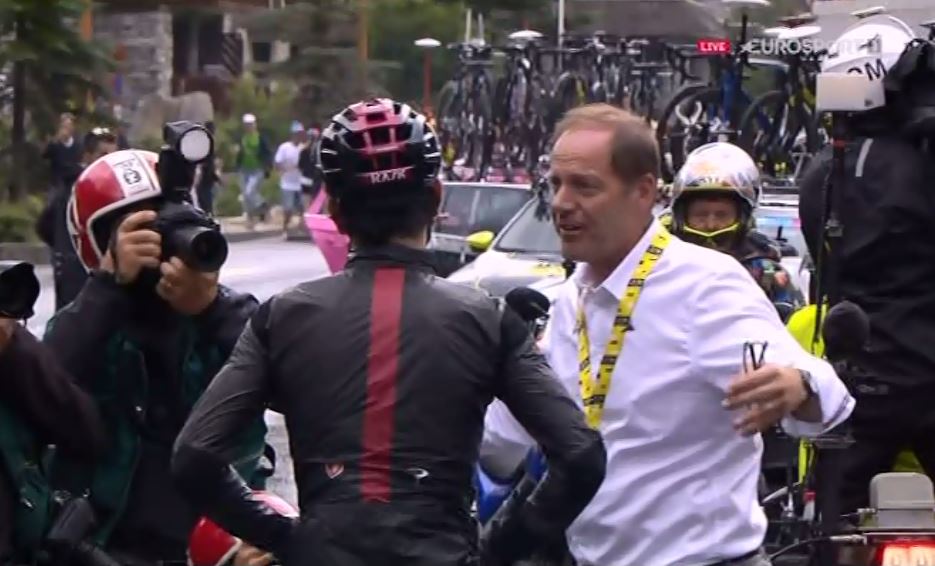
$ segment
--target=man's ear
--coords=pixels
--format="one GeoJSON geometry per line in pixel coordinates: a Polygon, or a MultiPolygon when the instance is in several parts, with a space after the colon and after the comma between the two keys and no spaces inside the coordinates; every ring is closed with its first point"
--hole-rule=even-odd
{"type": "Polygon", "coordinates": [[[658,182],[656,176],[649,173],[647,173],[638,178],[634,186],[634,190],[636,190],[640,199],[654,204],[656,202],[658,189],[658,182]]]}
{"type": "Polygon", "coordinates": [[[441,181],[436,178],[432,186],[435,198],[438,203],[437,207],[440,207],[443,189],[441,181]]]}

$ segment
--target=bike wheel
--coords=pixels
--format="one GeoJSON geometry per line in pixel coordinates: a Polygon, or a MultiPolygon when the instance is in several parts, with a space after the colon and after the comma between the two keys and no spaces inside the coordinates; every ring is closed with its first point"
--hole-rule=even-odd
{"type": "Polygon", "coordinates": [[[469,162],[474,172],[474,180],[481,181],[485,179],[491,161],[495,132],[492,119],[493,113],[491,95],[488,84],[484,83],[476,91],[471,101],[473,121],[473,136],[471,142],[471,153],[469,157],[469,162]]]}
{"type": "Polygon", "coordinates": [[[744,113],[740,123],[739,144],[750,154],[760,167],[764,174],[777,178],[795,179],[802,172],[808,161],[817,151],[820,145],[816,122],[812,114],[800,105],[791,104],[784,92],[776,90],[765,93],[753,101],[744,113]]]}
{"type": "Polygon", "coordinates": [[[554,129],[555,126],[568,111],[587,102],[586,95],[586,89],[578,78],[570,74],[561,77],[555,87],[552,99],[553,107],[550,129],[554,129]]]}
{"type": "Polygon", "coordinates": [[[669,101],[661,114],[656,129],[656,136],[661,158],[661,172],[664,183],[671,183],[674,179],[675,175],[684,163],[685,158],[692,150],[709,141],[718,128],[718,110],[722,96],[719,88],[703,84],[691,84],[678,91],[669,101]]]}
{"type": "Polygon", "coordinates": [[[458,144],[461,138],[460,133],[460,123],[463,105],[457,81],[448,81],[444,86],[439,94],[437,128],[442,157],[443,168],[447,174],[450,170],[459,152],[458,144]]]}

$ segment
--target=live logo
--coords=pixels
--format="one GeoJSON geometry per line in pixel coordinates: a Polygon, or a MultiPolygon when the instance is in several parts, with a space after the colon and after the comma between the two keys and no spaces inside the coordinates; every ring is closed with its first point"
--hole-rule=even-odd
{"type": "Polygon", "coordinates": [[[699,39],[696,44],[697,49],[700,54],[727,54],[731,53],[732,49],[731,41],[727,39],[713,39],[707,38],[705,39],[699,39]]]}

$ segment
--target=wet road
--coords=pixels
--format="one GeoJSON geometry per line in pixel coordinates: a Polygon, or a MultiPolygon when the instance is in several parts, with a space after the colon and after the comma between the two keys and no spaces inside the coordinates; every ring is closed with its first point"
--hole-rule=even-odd
{"type": "MultiPolygon", "coordinates": [[[[241,292],[251,293],[262,301],[287,288],[306,280],[318,278],[327,274],[327,268],[321,255],[313,245],[307,242],[284,242],[279,237],[232,244],[229,258],[221,272],[221,282],[241,292]]],[[[275,476],[269,488],[289,500],[295,502],[296,494],[286,432],[280,415],[270,412],[266,416],[270,429],[269,440],[276,450],[278,456],[275,476]]],[[[45,265],[36,269],[42,285],[42,293],[35,307],[36,315],[30,322],[29,327],[35,333],[40,334],[54,309],[54,291],[51,268],[45,265]]]]}

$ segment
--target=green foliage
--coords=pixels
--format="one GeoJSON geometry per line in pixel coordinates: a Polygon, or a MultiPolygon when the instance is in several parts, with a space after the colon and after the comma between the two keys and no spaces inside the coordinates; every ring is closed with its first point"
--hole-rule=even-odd
{"type": "MultiPolygon", "coordinates": [[[[241,187],[240,178],[238,174],[232,172],[226,175],[223,181],[223,186],[219,187],[215,199],[215,215],[219,217],[235,217],[243,214],[243,209],[239,199],[241,187]]],[[[274,171],[269,178],[262,180],[260,187],[260,193],[268,204],[273,205],[280,203],[279,175],[274,171]]]]}
{"type": "Polygon", "coordinates": [[[34,195],[30,196],[18,202],[12,203],[4,203],[0,208],[0,242],[31,242],[36,241],[35,226],[36,220],[43,207],[42,199],[34,195]]]}
{"type": "Polygon", "coordinates": [[[231,170],[235,162],[235,153],[238,141],[242,132],[242,116],[246,113],[253,113],[257,118],[259,128],[274,152],[280,142],[288,138],[290,125],[295,116],[293,109],[295,97],[295,87],[285,82],[280,83],[275,90],[261,87],[253,77],[247,75],[238,80],[233,86],[231,92],[232,113],[217,122],[215,135],[217,156],[221,158],[225,170],[231,170]]]}
{"type": "Polygon", "coordinates": [[[443,48],[447,44],[461,40],[463,35],[463,10],[455,3],[446,3],[421,0],[383,0],[372,7],[370,35],[371,51],[381,57],[398,63],[396,68],[385,70],[384,83],[392,95],[421,107],[423,94],[424,51],[413,44],[415,40],[428,36],[441,41],[442,47],[431,52],[432,68],[432,91],[438,92],[452,73],[455,57],[443,48]]]}
{"type": "Polygon", "coordinates": [[[300,0],[281,9],[259,15],[250,22],[250,32],[256,37],[276,38],[291,43],[294,49],[292,58],[284,62],[257,68],[258,72],[268,73],[272,78],[287,77],[294,81],[299,90],[294,109],[306,122],[324,122],[350,101],[382,92],[379,88],[370,89],[371,79],[381,71],[384,65],[379,61],[371,61],[367,67],[360,64],[357,48],[357,20],[356,3],[339,0],[300,0]]]}
{"type": "Polygon", "coordinates": [[[58,113],[67,110],[77,111],[81,109],[89,92],[97,96],[104,94],[99,82],[101,74],[113,68],[111,60],[101,45],[85,41],[80,35],[77,24],[85,5],[84,0],[0,0],[0,37],[5,38],[0,44],[0,69],[13,62],[23,62],[26,66],[28,96],[25,102],[31,118],[39,131],[51,133],[56,126],[58,113]]]}
{"type": "MultiPolygon", "coordinates": [[[[28,140],[46,139],[56,128],[60,111],[70,110],[80,114],[89,96],[100,97],[105,95],[98,81],[104,72],[112,68],[112,63],[100,45],[85,41],[79,33],[77,23],[85,7],[84,0],[0,0],[0,69],[11,69],[10,83],[23,85],[22,89],[13,92],[12,107],[12,122],[21,124],[23,128],[13,133],[0,148],[0,201],[4,196],[19,197],[24,186],[33,190],[43,187],[47,179],[47,170],[40,158],[41,148],[28,140]],[[22,84],[15,77],[23,77],[22,84]]],[[[0,111],[5,110],[0,100],[0,111]]]]}
{"type": "Polygon", "coordinates": [[[460,7],[464,6],[468,7],[477,12],[485,13],[489,13],[495,10],[504,10],[518,12],[548,11],[555,0],[438,0],[438,4],[456,5],[460,7]]]}

